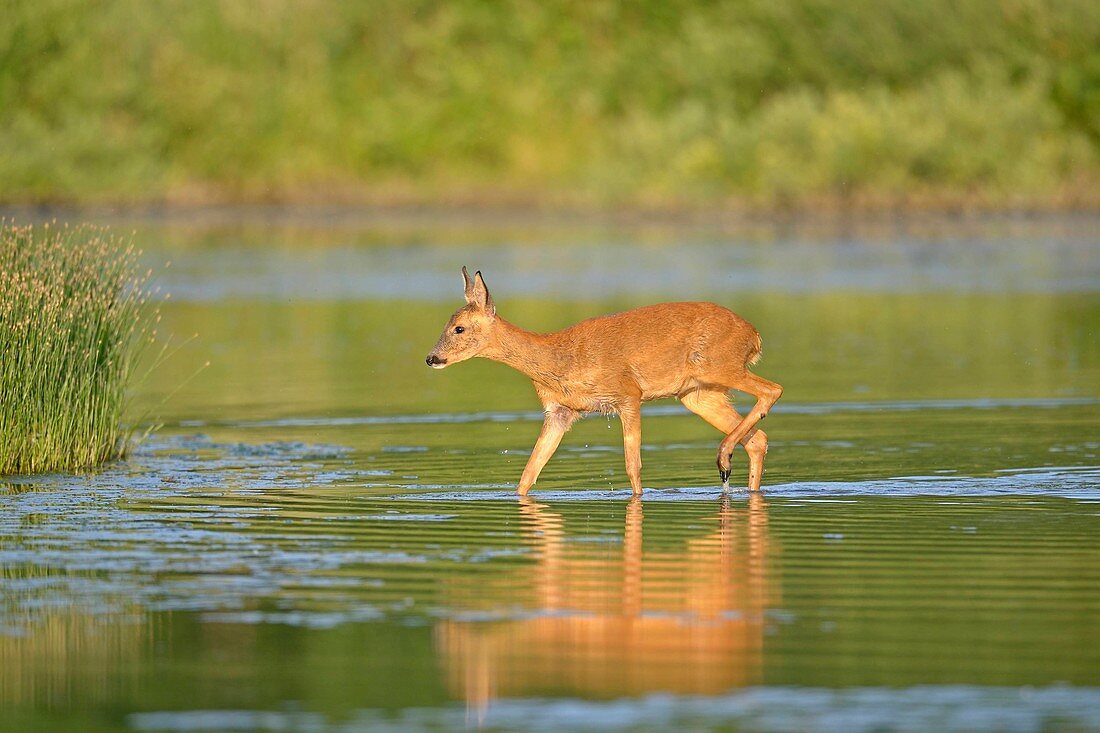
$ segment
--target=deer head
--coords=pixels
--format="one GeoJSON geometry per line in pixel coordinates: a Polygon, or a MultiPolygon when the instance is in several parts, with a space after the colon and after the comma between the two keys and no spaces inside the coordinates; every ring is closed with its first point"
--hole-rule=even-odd
{"type": "Polygon", "coordinates": [[[489,342],[492,328],[496,320],[495,306],[479,270],[472,278],[463,266],[464,292],[467,305],[455,312],[447,323],[437,343],[425,361],[430,367],[440,369],[479,355],[489,342]]]}

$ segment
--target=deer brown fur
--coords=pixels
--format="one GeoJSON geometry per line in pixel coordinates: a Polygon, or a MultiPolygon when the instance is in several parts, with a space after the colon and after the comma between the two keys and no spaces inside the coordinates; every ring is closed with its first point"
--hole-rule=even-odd
{"type": "Polygon", "coordinates": [[[782,395],[782,386],[747,371],[761,356],[761,337],[753,326],[726,308],[706,302],[663,303],[584,321],[556,333],[540,334],[526,331],[499,317],[480,271],[471,278],[463,267],[466,305],[452,316],[426,362],[437,369],[477,356],[511,365],[531,379],[545,412],[544,424],[520,480],[517,493],[526,495],[574,421],[586,412],[618,414],[623,426],[626,470],[634,495],[641,494],[641,402],[673,396],[725,435],[718,448],[717,464],[724,489],[728,486],[732,452],[741,443],[749,455],[749,490],[759,490],[767,447],[766,434],[755,427],[782,395]],[[727,394],[731,388],[752,395],[758,401],[744,418],[731,407],[727,394]]]}

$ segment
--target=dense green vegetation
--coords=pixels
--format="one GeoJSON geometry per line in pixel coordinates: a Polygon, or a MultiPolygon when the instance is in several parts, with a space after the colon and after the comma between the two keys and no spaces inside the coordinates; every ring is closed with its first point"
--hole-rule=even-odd
{"type": "Polygon", "coordinates": [[[143,344],[149,343],[152,313],[146,306],[148,295],[142,288],[145,277],[137,273],[136,250],[98,230],[14,227],[0,223],[0,475],[38,472],[91,466],[124,455],[133,431],[120,425],[128,386],[143,344]]]}
{"type": "Polygon", "coordinates": [[[8,0],[0,28],[0,201],[418,200],[668,204],[737,202],[763,205],[880,204],[1095,205],[1100,187],[1100,3],[1090,0],[767,0],[619,2],[376,0],[372,2],[257,0],[252,2],[8,0]]]}

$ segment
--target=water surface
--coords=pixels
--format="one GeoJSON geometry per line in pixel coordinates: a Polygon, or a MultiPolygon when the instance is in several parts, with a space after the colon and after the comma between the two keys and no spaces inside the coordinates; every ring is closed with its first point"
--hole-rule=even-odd
{"type": "Polygon", "coordinates": [[[900,225],[823,231],[782,227],[736,230],[612,223],[564,226],[538,222],[138,222],[150,263],[167,261],[162,332],[192,339],[142,385],[136,405],[155,410],[165,426],[127,461],[86,474],[6,479],[0,498],[0,727],[11,730],[152,731],[564,730],[730,729],[755,731],[1100,730],[1100,340],[1100,227],[1089,217],[900,225]],[[720,494],[712,458],[719,434],[671,401],[648,405],[643,424],[644,498],[629,500],[617,421],[592,416],[571,430],[528,502],[511,493],[540,425],[531,384],[501,365],[477,361],[435,373],[421,363],[460,298],[462,264],[483,270],[501,313],[523,326],[552,330],[588,316],[666,299],[707,298],[736,309],[765,334],[761,374],[786,385],[784,398],[765,423],[771,442],[763,495],[720,494]]]}

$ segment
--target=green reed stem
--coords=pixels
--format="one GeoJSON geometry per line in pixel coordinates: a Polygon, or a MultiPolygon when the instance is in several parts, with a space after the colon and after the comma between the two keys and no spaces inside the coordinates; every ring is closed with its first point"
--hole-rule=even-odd
{"type": "Polygon", "coordinates": [[[0,221],[0,475],[53,471],[89,467],[126,455],[136,426],[122,425],[123,411],[139,358],[155,338],[156,311],[145,287],[149,273],[138,270],[139,252],[129,243],[95,227],[16,226],[0,221]]]}

